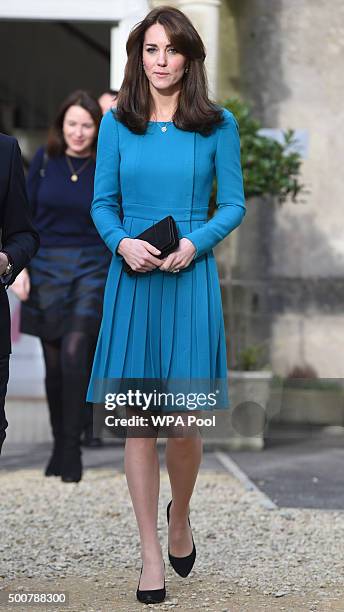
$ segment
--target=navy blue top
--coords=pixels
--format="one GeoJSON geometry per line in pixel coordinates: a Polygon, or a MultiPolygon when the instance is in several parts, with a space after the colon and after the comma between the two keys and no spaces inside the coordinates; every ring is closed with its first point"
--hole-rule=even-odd
{"type": "MultiPolygon", "coordinates": [[[[44,148],[42,146],[36,153],[31,163],[27,179],[27,185],[29,200],[32,208],[35,225],[40,235],[41,246],[48,247],[63,247],[97,245],[103,243],[93,223],[90,213],[91,202],[93,198],[95,163],[93,158],[81,173],[77,182],[71,182],[71,172],[64,154],[60,156],[48,159],[45,169],[45,177],[40,177],[40,171],[43,165],[44,148]]],[[[83,165],[87,158],[69,157],[76,172],[83,165]]]]}

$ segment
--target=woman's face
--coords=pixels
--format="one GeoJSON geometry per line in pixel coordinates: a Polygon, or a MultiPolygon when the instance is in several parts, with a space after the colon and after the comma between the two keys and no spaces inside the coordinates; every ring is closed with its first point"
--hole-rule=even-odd
{"type": "Polygon", "coordinates": [[[145,73],[152,87],[161,92],[170,93],[178,89],[185,70],[187,60],[186,57],[173,48],[163,26],[159,24],[155,24],[146,30],[143,45],[143,55],[142,57],[145,73]]]}
{"type": "Polygon", "coordinates": [[[66,153],[75,156],[86,156],[91,153],[92,145],[96,136],[96,126],[90,113],[80,106],[74,105],[69,107],[65,114],[63,122],[63,135],[66,145],[66,153]]]}

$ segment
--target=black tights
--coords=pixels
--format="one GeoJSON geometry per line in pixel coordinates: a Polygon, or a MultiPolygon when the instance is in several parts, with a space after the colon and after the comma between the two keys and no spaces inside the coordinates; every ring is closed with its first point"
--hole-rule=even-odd
{"type": "Polygon", "coordinates": [[[80,444],[80,437],[85,421],[85,417],[88,412],[86,408],[86,395],[96,342],[95,338],[83,332],[70,332],[61,338],[51,341],[42,340],[43,351],[46,371],[45,385],[50,415],[52,430],[55,442],[63,442],[66,448],[80,444]]]}

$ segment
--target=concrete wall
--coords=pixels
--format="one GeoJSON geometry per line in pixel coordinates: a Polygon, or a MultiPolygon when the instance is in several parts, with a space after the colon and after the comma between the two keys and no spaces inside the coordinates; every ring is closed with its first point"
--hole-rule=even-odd
{"type": "Polygon", "coordinates": [[[268,295],[261,318],[270,318],[271,348],[271,363],[275,371],[285,375],[295,365],[311,363],[321,377],[341,377],[344,373],[344,302],[343,177],[344,153],[342,131],[344,116],[343,96],[344,92],[344,5],[342,0],[332,0],[331,5],[322,0],[227,0],[226,7],[236,25],[236,42],[239,56],[238,69],[232,64],[229,84],[239,80],[239,89],[243,98],[251,102],[255,113],[266,127],[307,129],[310,138],[309,154],[303,165],[303,181],[309,191],[301,204],[286,203],[281,207],[270,202],[270,212],[265,211],[263,224],[257,211],[258,202],[249,203],[248,219],[239,230],[239,259],[242,263],[237,275],[261,281],[268,295]]]}
{"type": "Polygon", "coordinates": [[[239,64],[240,60],[235,17],[228,2],[224,0],[220,3],[219,36],[218,81],[218,100],[223,101],[227,98],[240,95],[239,64]]]}

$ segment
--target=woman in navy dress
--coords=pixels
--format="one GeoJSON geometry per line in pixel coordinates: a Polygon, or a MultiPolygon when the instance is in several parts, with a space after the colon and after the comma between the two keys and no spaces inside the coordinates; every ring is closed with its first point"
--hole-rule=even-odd
{"type": "Polygon", "coordinates": [[[80,439],[85,413],[87,387],[101,318],[103,292],[111,254],[100,238],[90,216],[90,208],[93,196],[96,146],[99,126],[102,115],[97,100],[85,91],[76,91],[64,101],[49,132],[47,146],[38,150],[30,166],[27,185],[34,221],[40,235],[41,247],[28,268],[21,273],[13,287],[19,298],[23,300],[21,311],[21,331],[39,337],[42,345],[46,371],[45,385],[54,442],[53,451],[45,472],[47,476],[60,476],[63,482],[78,482],[82,476],[80,439]]]}
{"type": "MultiPolygon", "coordinates": [[[[220,380],[227,387],[226,347],[219,280],[212,248],[240,224],[245,212],[238,129],[233,115],[210,101],[207,94],[204,66],[205,53],[202,41],[187,17],[177,9],[159,6],[132,30],[127,43],[128,59],[123,84],[118,96],[117,107],[103,117],[99,135],[92,216],[100,234],[113,254],[104,295],[103,316],[87,398],[96,404],[104,403],[104,391],[122,380],[124,386],[133,379],[161,381],[178,391],[177,386],[186,382],[193,385],[220,380]],[[158,258],[160,252],[148,242],[135,238],[143,231],[168,215],[175,219],[180,240],[178,249],[163,259],[158,258]],[[217,213],[208,222],[207,215],[213,178],[217,175],[217,213]],[[130,276],[122,269],[124,259],[135,272],[130,276]],[[119,195],[122,199],[123,221],[120,216],[119,195]]],[[[136,598],[145,603],[158,603],[165,599],[164,564],[157,532],[159,485],[159,463],[156,442],[157,431],[152,427],[149,435],[134,436],[128,429],[125,451],[125,471],[139,529],[141,542],[142,566],[136,598]]],[[[196,555],[189,519],[189,504],[201,462],[202,441],[198,429],[193,435],[181,437],[171,435],[167,440],[166,461],[173,496],[167,508],[170,562],[177,573],[185,578],[192,569],[196,555]]],[[[127,412],[147,416],[148,412],[136,407],[127,412]]]]}

